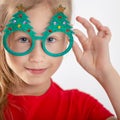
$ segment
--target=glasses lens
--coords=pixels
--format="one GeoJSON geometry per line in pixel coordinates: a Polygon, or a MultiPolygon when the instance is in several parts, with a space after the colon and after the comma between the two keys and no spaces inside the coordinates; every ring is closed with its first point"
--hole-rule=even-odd
{"type": "Polygon", "coordinates": [[[32,44],[32,41],[29,35],[23,32],[17,31],[18,32],[13,32],[8,38],[7,42],[9,49],[10,49],[15,52],[17,53],[21,53],[26,51],[29,50],[32,44]]]}
{"type": "Polygon", "coordinates": [[[51,53],[56,54],[64,52],[68,47],[69,45],[69,38],[65,33],[61,32],[57,32],[50,34],[47,38],[45,44],[46,49],[51,53]]]}

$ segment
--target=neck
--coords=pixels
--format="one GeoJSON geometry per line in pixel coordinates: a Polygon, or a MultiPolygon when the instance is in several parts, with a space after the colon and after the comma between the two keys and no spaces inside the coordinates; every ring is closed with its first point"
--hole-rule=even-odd
{"type": "Polygon", "coordinates": [[[51,84],[51,80],[47,81],[45,81],[45,82],[40,84],[34,85],[25,84],[24,86],[14,88],[11,92],[13,95],[19,95],[17,96],[21,95],[25,95],[36,96],[40,96],[44,94],[45,92],[46,94],[46,92],[49,88],[51,84]]]}

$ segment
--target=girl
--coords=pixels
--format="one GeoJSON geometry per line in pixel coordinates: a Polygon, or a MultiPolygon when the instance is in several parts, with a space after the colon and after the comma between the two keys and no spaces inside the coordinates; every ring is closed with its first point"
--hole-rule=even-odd
{"type": "MultiPolygon", "coordinates": [[[[0,112],[0,119],[13,120],[57,120],[86,120],[90,119],[97,120],[113,120],[116,118],[97,101],[92,97],[88,95],[77,90],[68,90],[64,91],[56,84],[52,81],[51,77],[56,71],[59,67],[61,63],[63,58],[62,56],[69,51],[72,44],[72,32],[70,29],[69,21],[65,19],[67,15],[70,21],[71,15],[71,1],[62,0],[62,1],[33,0],[27,1],[15,0],[17,1],[12,0],[6,1],[8,0],[0,0],[0,26],[1,34],[0,39],[1,43],[0,48],[0,112]],[[66,25],[63,29],[61,23],[61,22],[66,25]],[[61,24],[57,26],[57,31],[55,27],[57,23],[61,24]],[[56,15],[56,7],[58,12],[56,15]],[[66,16],[62,13],[64,12],[66,16]],[[58,6],[61,4],[62,6],[58,6]]],[[[90,19],[90,22],[83,18],[78,16],[76,20],[84,26],[87,30],[88,38],[79,30],[74,30],[75,34],[79,40],[82,46],[84,51],[82,52],[76,42],[74,42],[73,49],[75,55],[78,62],[83,68],[97,79],[97,80],[103,87],[107,93],[116,112],[118,119],[120,119],[120,96],[118,92],[120,85],[120,77],[114,69],[111,64],[109,56],[108,46],[111,35],[110,30],[106,27],[102,25],[99,21],[93,18],[90,19]],[[93,23],[99,32],[96,34],[94,29],[91,23],[93,23]]]]}

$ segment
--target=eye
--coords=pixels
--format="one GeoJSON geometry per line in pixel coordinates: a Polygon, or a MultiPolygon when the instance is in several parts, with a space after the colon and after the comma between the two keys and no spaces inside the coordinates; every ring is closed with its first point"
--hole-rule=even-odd
{"type": "Polygon", "coordinates": [[[29,43],[29,42],[28,38],[24,37],[23,37],[19,39],[18,39],[20,43],[29,43]]]}
{"type": "Polygon", "coordinates": [[[56,41],[56,39],[52,37],[49,37],[47,40],[48,43],[52,43],[56,41]]]}

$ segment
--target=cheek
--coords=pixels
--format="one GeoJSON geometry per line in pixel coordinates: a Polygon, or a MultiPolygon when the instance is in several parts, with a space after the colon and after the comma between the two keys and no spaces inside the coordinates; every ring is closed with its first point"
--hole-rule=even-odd
{"type": "Polygon", "coordinates": [[[63,57],[59,57],[57,58],[51,59],[52,63],[51,62],[52,66],[53,71],[56,71],[59,67],[60,66],[63,59],[63,57]]]}
{"type": "Polygon", "coordinates": [[[26,61],[24,57],[17,57],[10,54],[6,52],[5,53],[6,61],[9,67],[14,71],[14,69],[24,65],[25,60],[26,61]]]}

